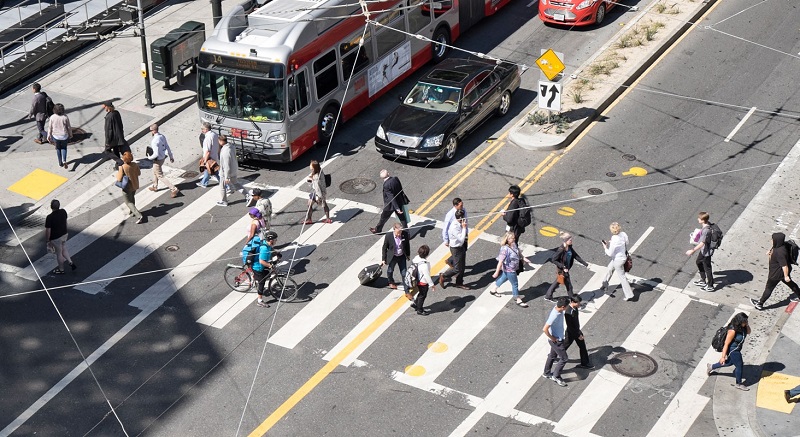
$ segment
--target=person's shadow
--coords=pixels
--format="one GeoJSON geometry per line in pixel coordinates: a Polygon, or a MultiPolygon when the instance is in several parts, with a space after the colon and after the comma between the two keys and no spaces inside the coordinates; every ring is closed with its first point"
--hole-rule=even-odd
{"type": "Polygon", "coordinates": [[[444,300],[428,305],[426,309],[431,313],[446,312],[451,310],[455,313],[460,312],[466,305],[468,303],[477,299],[472,295],[466,295],[462,296],[447,296],[444,300]]]}

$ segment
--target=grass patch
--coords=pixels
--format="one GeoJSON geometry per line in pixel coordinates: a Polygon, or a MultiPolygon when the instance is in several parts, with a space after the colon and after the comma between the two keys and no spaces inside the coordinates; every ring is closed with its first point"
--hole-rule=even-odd
{"type": "Polygon", "coordinates": [[[675,15],[681,12],[677,3],[674,3],[669,6],[663,2],[658,2],[654,7],[657,13],[675,15]]]}
{"type": "Polygon", "coordinates": [[[545,111],[536,111],[528,115],[528,122],[537,125],[544,125],[549,124],[555,126],[555,134],[560,134],[566,131],[569,127],[570,122],[569,118],[557,113],[553,114],[549,114],[545,111]]]}
{"type": "Polygon", "coordinates": [[[617,42],[616,47],[620,49],[628,48],[633,47],[637,47],[643,45],[643,42],[640,36],[638,27],[634,27],[630,32],[626,34],[617,42]]]}

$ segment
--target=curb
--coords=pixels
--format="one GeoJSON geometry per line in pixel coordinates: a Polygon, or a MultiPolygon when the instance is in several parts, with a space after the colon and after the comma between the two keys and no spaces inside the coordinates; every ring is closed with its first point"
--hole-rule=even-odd
{"type": "MultiPolygon", "coordinates": [[[[601,100],[598,106],[594,109],[592,114],[584,118],[565,136],[542,134],[529,135],[520,133],[520,129],[527,123],[527,113],[522,123],[514,126],[508,135],[509,141],[524,149],[545,151],[565,148],[593,122],[598,119],[601,113],[606,109],[626,90],[644,74],[675,42],[689,31],[694,26],[698,24],[698,19],[704,15],[718,0],[709,0],[700,5],[696,12],[692,15],[670,35],[646,58],[636,67],[628,78],[620,85],[608,92],[601,100]],[[546,140],[538,139],[543,137],[554,139],[546,140]],[[536,143],[544,144],[539,147],[536,143]]],[[[597,51],[595,55],[582,64],[577,71],[582,71],[612,44],[617,39],[613,39],[597,51]]],[[[654,6],[655,2],[629,23],[617,35],[621,35],[627,30],[642,19],[654,6]]],[[[589,110],[593,108],[585,108],[589,110]]]]}

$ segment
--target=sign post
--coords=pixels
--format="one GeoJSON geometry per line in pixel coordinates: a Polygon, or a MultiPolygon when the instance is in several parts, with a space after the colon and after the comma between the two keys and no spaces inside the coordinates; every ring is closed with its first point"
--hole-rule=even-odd
{"type": "Polygon", "coordinates": [[[551,49],[543,50],[542,54],[535,62],[547,80],[539,80],[538,101],[539,108],[548,111],[548,123],[550,120],[550,116],[553,111],[557,112],[561,112],[561,106],[562,86],[559,75],[564,71],[565,67],[558,54],[551,49]]]}

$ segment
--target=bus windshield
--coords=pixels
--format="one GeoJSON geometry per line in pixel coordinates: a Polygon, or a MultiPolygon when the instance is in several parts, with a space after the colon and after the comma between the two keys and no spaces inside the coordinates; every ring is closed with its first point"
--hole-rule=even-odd
{"type": "Polygon", "coordinates": [[[450,112],[457,111],[460,98],[460,89],[458,88],[430,84],[422,82],[418,82],[405,98],[404,103],[410,106],[440,112],[450,112]]]}
{"type": "Polygon", "coordinates": [[[259,122],[271,121],[275,122],[284,120],[285,114],[284,79],[271,79],[226,73],[201,69],[199,73],[199,102],[202,109],[208,112],[259,122]]]}

